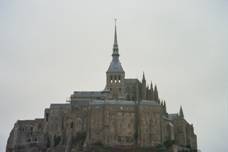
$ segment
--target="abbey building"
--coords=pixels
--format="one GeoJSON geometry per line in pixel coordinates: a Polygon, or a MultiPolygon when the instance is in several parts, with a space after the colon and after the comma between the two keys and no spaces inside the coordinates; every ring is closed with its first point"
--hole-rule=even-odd
{"type": "Polygon", "coordinates": [[[142,80],[126,78],[124,69],[121,64],[118,44],[116,27],[115,25],[114,42],[112,53],[112,60],[106,72],[106,85],[102,91],[95,91],[91,92],[83,91],[74,91],[67,103],[59,104],[51,104],[50,107],[45,109],[44,118],[32,120],[18,120],[15,124],[11,132],[8,140],[6,152],[68,152],[91,151],[101,151],[98,147],[103,147],[102,151],[119,151],[123,150],[127,151],[147,149],[152,152],[163,151],[177,152],[188,151],[197,151],[197,138],[194,132],[193,124],[188,123],[185,117],[181,106],[179,113],[169,114],[166,109],[166,105],[165,101],[161,101],[158,94],[157,86],[152,84],[147,84],[144,73],[142,80]]]}

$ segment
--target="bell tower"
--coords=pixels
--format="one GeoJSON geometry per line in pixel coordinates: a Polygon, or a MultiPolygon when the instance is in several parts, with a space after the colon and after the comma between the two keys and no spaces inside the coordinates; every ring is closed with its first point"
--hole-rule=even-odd
{"type": "Polygon", "coordinates": [[[112,60],[108,69],[106,73],[106,85],[105,89],[110,91],[114,99],[122,98],[124,95],[124,85],[125,73],[119,60],[119,51],[117,39],[117,33],[116,22],[116,18],[115,20],[115,25],[114,38],[113,51],[112,56],[112,60]]]}

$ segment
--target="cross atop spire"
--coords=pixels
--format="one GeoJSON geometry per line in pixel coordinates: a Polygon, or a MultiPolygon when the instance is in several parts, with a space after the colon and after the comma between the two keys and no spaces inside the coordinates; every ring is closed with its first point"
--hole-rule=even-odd
{"type": "Polygon", "coordinates": [[[119,56],[119,52],[117,51],[119,51],[118,47],[117,36],[117,32],[116,25],[117,19],[115,18],[114,22],[115,20],[115,28],[114,39],[113,52],[112,56],[119,56]]]}

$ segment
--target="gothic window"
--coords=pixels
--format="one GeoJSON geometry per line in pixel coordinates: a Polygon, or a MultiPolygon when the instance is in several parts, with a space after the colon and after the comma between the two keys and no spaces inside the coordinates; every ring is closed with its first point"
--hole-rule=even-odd
{"type": "Polygon", "coordinates": [[[121,76],[119,74],[118,79],[121,80],[121,76]]]}
{"type": "Polygon", "coordinates": [[[115,83],[117,83],[118,79],[117,81],[117,76],[115,74],[114,79],[115,83]]]}

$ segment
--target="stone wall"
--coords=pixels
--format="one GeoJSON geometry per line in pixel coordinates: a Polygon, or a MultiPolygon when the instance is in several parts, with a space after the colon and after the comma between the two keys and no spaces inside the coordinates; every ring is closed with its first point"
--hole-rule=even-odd
{"type": "Polygon", "coordinates": [[[182,118],[171,119],[164,115],[162,109],[163,107],[155,102],[151,101],[142,101],[138,102],[134,101],[100,100],[90,100],[81,102],[66,104],[52,104],[49,108],[45,109],[44,119],[18,121],[11,132],[7,146],[7,152],[13,152],[28,151],[33,148],[33,151],[63,151],[63,149],[67,152],[85,147],[86,146],[100,144],[113,147],[119,146],[132,147],[136,146],[143,147],[154,147],[165,142],[174,140],[177,145],[185,146],[189,146],[193,148],[197,148],[197,140],[192,125],[182,118]]]}

